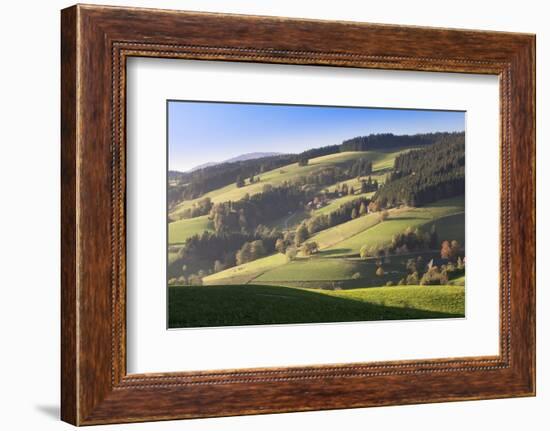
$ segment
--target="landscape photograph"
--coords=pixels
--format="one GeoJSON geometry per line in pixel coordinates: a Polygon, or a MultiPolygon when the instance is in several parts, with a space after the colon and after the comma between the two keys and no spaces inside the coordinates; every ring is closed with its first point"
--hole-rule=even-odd
{"type": "Polygon", "coordinates": [[[167,266],[168,328],[186,328],[464,318],[465,312],[465,112],[457,111],[190,101],[169,100],[167,110],[167,266]]]}

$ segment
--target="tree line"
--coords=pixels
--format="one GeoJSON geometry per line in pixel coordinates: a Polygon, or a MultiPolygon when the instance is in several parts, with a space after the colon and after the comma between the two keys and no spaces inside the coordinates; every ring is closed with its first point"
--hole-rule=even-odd
{"type": "MultiPolygon", "coordinates": [[[[404,232],[394,235],[391,244],[385,247],[373,248],[364,245],[360,251],[360,257],[365,258],[375,257],[377,268],[375,273],[379,276],[385,276],[384,264],[389,263],[391,255],[401,255],[413,251],[417,251],[425,249],[438,249],[442,260],[436,264],[432,258],[426,264],[424,256],[410,257],[405,264],[406,275],[399,281],[399,285],[447,285],[450,279],[465,274],[465,261],[461,245],[457,240],[445,240],[440,243],[436,228],[433,224],[429,232],[422,232],[418,229],[407,228],[404,232]]],[[[387,285],[394,284],[389,281],[387,285]]]]}
{"type": "MultiPolygon", "coordinates": [[[[298,185],[307,185],[319,187],[331,186],[336,183],[354,178],[364,177],[370,176],[373,172],[372,163],[369,159],[363,157],[348,163],[343,163],[339,165],[322,167],[306,175],[302,175],[293,180],[292,183],[298,185]]],[[[369,184],[364,186],[372,185],[372,179],[369,177],[369,184]]]]}
{"type": "Polygon", "coordinates": [[[311,191],[294,184],[286,183],[280,186],[274,187],[270,185],[266,185],[262,192],[251,196],[247,194],[241,199],[237,201],[231,201],[214,204],[209,214],[214,226],[215,231],[219,233],[240,231],[245,232],[250,232],[255,229],[258,225],[268,223],[281,218],[291,212],[303,207],[304,203],[314,195],[311,191]]]}
{"type": "Polygon", "coordinates": [[[322,214],[311,218],[302,224],[305,228],[309,236],[315,233],[326,229],[346,222],[367,214],[369,210],[370,199],[361,197],[350,202],[346,202],[333,211],[327,214],[322,214]]]}
{"type": "Polygon", "coordinates": [[[179,201],[195,199],[210,191],[220,188],[232,183],[236,182],[239,177],[243,179],[260,174],[260,173],[284,166],[295,161],[296,155],[290,154],[285,154],[240,161],[217,164],[200,169],[191,172],[179,173],[179,176],[172,174],[175,179],[177,177],[178,185],[169,185],[169,189],[174,187],[173,199],[179,199],[179,201]]]}
{"type": "Polygon", "coordinates": [[[181,212],[180,217],[183,218],[193,218],[209,214],[213,206],[213,204],[209,197],[205,197],[196,202],[190,207],[181,212]]]}
{"type": "Polygon", "coordinates": [[[168,196],[169,206],[181,201],[194,199],[208,192],[238,181],[240,187],[244,186],[246,178],[252,178],[262,173],[296,162],[339,152],[339,144],[307,150],[299,154],[283,154],[241,161],[222,163],[188,172],[169,171],[169,186],[168,196]]]}
{"type": "Polygon", "coordinates": [[[410,147],[421,147],[431,145],[442,140],[455,135],[464,135],[464,132],[451,133],[445,132],[438,132],[436,133],[430,133],[410,135],[395,135],[391,133],[377,134],[373,134],[366,136],[360,136],[343,141],[340,147],[340,151],[358,151],[381,150],[410,147]]]}
{"type": "Polygon", "coordinates": [[[252,232],[205,232],[188,238],[183,246],[179,250],[177,259],[170,264],[168,270],[170,278],[176,278],[179,284],[202,284],[202,278],[210,274],[266,256],[275,252],[276,240],[284,238],[283,233],[276,229],[271,229],[262,225],[252,232]]]}

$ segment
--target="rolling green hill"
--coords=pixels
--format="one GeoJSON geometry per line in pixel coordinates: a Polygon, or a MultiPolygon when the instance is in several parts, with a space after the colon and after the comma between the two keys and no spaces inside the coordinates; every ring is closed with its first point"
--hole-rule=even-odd
{"type": "MultiPolygon", "coordinates": [[[[444,240],[457,240],[464,246],[465,218],[464,194],[464,166],[463,135],[446,133],[408,136],[385,134],[354,138],[338,145],[312,149],[299,155],[287,154],[279,158],[241,164],[223,164],[195,172],[172,173],[168,199],[170,220],[168,232],[169,327],[192,327],[462,317],[464,313],[465,271],[462,264],[463,250],[454,243],[452,249],[442,253],[440,243],[444,240]],[[360,193],[362,181],[369,177],[380,185],[376,192],[360,193]],[[310,255],[304,244],[316,242],[319,248],[310,255]],[[435,261],[443,255],[452,257],[452,265],[435,261]],[[186,241],[192,236],[214,231],[214,223],[217,233],[186,241]],[[372,257],[360,258],[359,251],[365,246],[372,257]],[[428,234],[434,225],[438,235],[428,234]],[[420,286],[416,283],[444,285],[420,286]],[[432,202],[446,196],[456,197],[432,202]],[[414,230],[407,235],[402,235],[409,228],[414,230]],[[236,261],[249,263],[234,266],[236,261]],[[180,218],[209,213],[193,218],[180,218]]],[[[377,190],[369,181],[366,190],[377,190]]]]}
{"type": "Polygon", "coordinates": [[[168,224],[168,232],[169,244],[180,244],[184,243],[186,239],[194,235],[199,234],[205,231],[212,231],[212,224],[207,215],[188,219],[182,219],[168,224]]]}
{"type": "Polygon", "coordinates": [[[459,241],[463,246],[465,243],[465,213],[459,213],[438,218],[434,221],[429,223],[424,226],[424,230],[430,230],[432,225],[435,225],[439,236],[442,239],[446,239],[450,240],[454,239],[459,241]]]}
{"type": "Polygon", "coordinates": [[[464,317],[464,286],[403,286],[332,291],[289,288],[278,286],[236,285],[234,286],[213,286],[209,287],[173,286],[169,287],[169,328],[245,325],[338,322],[409,319],[464,317]]]}
{"type": "Polygon", "coordinates": [[[335,246],[346,239],[347,239],[374,226],[379,223],[379,214],[372,213],[324,230],[311,237],[309,241],[313,241],[316,242],[321,250],[327,249],[332,246],[335,246]]]}
{"type": "Polygon", "coordinates": [[[396,285],[401,279],[407,275],[406,263],[409,258],[421,256],[426,264],[433,258],[438,257],[439,253],[435,251],[422,251],[414,253],[392,257],[384,261],[383,266],[385,272],[383,276],[376,275],[377,265],[377,259],[367,259],[335,257],[335,258],[319,256],[310,258],[299,258],[289,263],[284,256],[280,254],[270,256],[205,277],[203,281],[205,285],[259,284],[292,287],[303,287],[321,289],[348,288],[382,286],[390,281],[396,285]],[[354,278],[358,274],[359,278],[354,278]]]}
{"type": "MultiPolygon", "coordinates": [[[[373,173],[372,178],[382,182],[385,174],[376,173],[390,165],[396,156],[412,149],[401,150],[388,152],[380,151],[352,152],[338,153],[311,159],[307,166],[300,166],[296,163],[261,174],[259,182],[239,188],[234,184],[212,191],[197,199],[183,202],[171,211],[170,216],[177,219],[183,211],[204,197],[210,197],[213,202],[223,202],[240,199],[247,194],[260,193],[267,183],[275,186],[307,174],[325,166],[342,164],[358,158],[366,157],[373,161],[373,173]]],[[[195,218],[178,220],[169,224],[169,244],[183,244],[187,238],[205,231],[212,231],[212,225],[206,216],[195,217],[195,218]]],[[[371,197],[373,192],[358,194],[351,196],[344,196],[334,200],[325,207],[312,211],[311,215],[329,214],[343,204],[361,197],[371,197]]],[[[309,215],[303,211],[290,215],[270,224],[271,227],[277,227],[284,230],[294,227],[309,215]]],[[[326,246],[334,242],[333,236],[339,240],[348,236],[349,227],[345,227],[340,235],[337,229],[328,234],[326,240],[322,237],[318,239],[326,246]]],[[[344,182],[358,189],[360,188],[360,181],[355,178],[344,182]]]]}
{"type": "Polygon", "coordinates": [[[346,195],[339,198],[333,200],[325,206],[318,209],[312,210],[312,215],[318,216],[316,215],[328,214],[336,210],[340,206],[348,202],[354,201],[354,200],[362,198],[369,198],[373,196],[375,192],[368,192],[366,193],[359,193],[352,195],[346,195]]]}
{"type": "Polygon", "coordinates": [[[286,166],[259,174],[260,181],[253,184],[248,184],[243,187],[238,188],[234,183],[210,192],[200,198],[185,201],[175,207],[170,214],[173,218],[177,219],[180,213],[191,206],[202,198],[206,197],[210,197],[214,203],[239,200],[247,194],[252,195],[259,193],[263,190],[264,185],[269,184],[275,186],[280,185],[286,181],[291,181],[303,175],[309,174],[323,167],[347,163],[360,158],[367,158],[373,162],[373,171],[384,169],[386,166],[390,166],[396,155],[412,150],[410,149],[387,152],[381,151],[347,152],[337,153],[310,159],[307,166],[299,166],[297,162],[286,166]]]}
{"type": "Polygon", "coordinates": [[[280,168],[269,171],[259,175],[260,181],[253,184],[248,184],[243,187],[238,188],[235,184],[231,184],[216,190],[212,191],[197,199],[185,201],[178,205],[170,214],[176,219],[179,213],[185,209],[190,207],[201,198],[210,197],[213,202],[223,202],[239,200],[247,194],[253,195],[259,193],[263,190],[264,185],[269,184],[275,186],[294,179],[302,175],[306,175],[322,167],[341,164],[359,158],[367,156],[368,152],[348,152],[344,153],[338,153],[311,159],[307,166],[299,166],[297,162],[280,168]]]}
{"type": "MultiPolygon", "coordinates": [[[[374,258],[367,259],[338,257],[334,258],[319,257],[298,259],[290,263],[270,268],[248,282],[256,284],[275,285],[290,287],[299,287],[319,289],[348,289],[352,288],[384,286],[389,282],[393,285],[397,285],[401,279],[405,278],[408,274],[406,267],[407,261],[412,258],[422,257],[424,266],[432,259],[439,257],[439,251],[421,251],[403,255],[393,256],[382,260],[382,266],[384,270],[384,275],[377,275],[378,259],[374,258]]],[[[464,280],[456,279],[452,284],[464,284],[464,280]]],[[[234,284],[227,280],[227,284],[234,284]]]]}
{"type": "Polygon", "coordinates": [[[371,151],[373,153],[377,153],[377,157],[373,159],[373,170],[374,172],[386,170],[392,168],[395,158],[399,155],[417,149],[414,147],[408,147],[410,148],[400,149],[393,151],[382,152],[378,151],[377,152],[371,151]]]}
{"type": "Polygon", "coordinates": [[[308,258],[298,258],[296,260],[275,268],[271,268],[253,280],[260,285],[262,281],[269,281],[273,282],[286,281],[309,281],[350,279],[362,262],[357,262],[340,259],[308,258]]]}
{"type": "Polygon", "coordinates": [[[447,199],[422,208],[405,208],[390,210],[388,220],[380,221],[378,213],[370,214],[322,231],[307,240],[317,242],[321,250],[318,254],[308,258],[302,256],[291,262],[287,261],[284,255],[278,254],[264,258],[214,274],[205,278],[204,283],[210,285],[247,284],[245,283],[280,285],[291,287],[333,288],[337,287],[380,286],[390,281],[395,284],[407,274],[405,266],[408,258],[422,256],[425,264],[433,258],[439,256],[439,250],[420,250],[401,256],[392,256],[384,261],[383,266],[385,272],[383,276],[376,275],[377,259],[368,259],[350,258],[346,256],[357,256],[362,246],[383,246],[389,244],[394,234],[401,233],[409,227],[420,227],[426,231],[435,223],[440,239],[458,240],[464,245],[464,196],[451,199],[447,199]]]}
{"type": "Polygon", "coordinates": [[[389,218],[383,222],[379,222],[376,214],[371,214],[334,227],[321,232],[310,240],[317,241],[323,252],[329,252],[332,256],[354,254],[358,253],[363,244],[370,247],[387,245],[391,242],[393,235],[403,232],[407,228],[425,227],[427,230],[434,222],[441,233],[440,239],[456,239],[464,241],[464,196],[456,198],[443,200],[427,206],[418,208],[403,208],[389,211],[389,218]],[[342,237],[341,241],[334,241],[334,238],[342,237]],[[445,237],[452,234],[457,237],[445,237]],[[367,219],[362,223],[361,219],[367,219]]]}
{"type": "Polygon", "coordinates": [[[287,263],[287,259],[285,255],[279,253],[224,270],[208,276],[203,279],[203,283],[206,285],[227,284],[245,284],[267,271],[287,263]]]}

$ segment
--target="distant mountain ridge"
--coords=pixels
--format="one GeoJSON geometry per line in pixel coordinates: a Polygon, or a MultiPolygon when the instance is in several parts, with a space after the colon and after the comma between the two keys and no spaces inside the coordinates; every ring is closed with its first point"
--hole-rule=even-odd
{"type": "Polygon", "coordinates": [[[201,164],[194,167],[184,172],[194,172],[200,169],[202,169],[207,168],[211,166],[214,166],[219,163],[213,162],[206,162],[208,163],[201,164]]]}
{"type": "Polygon", "coordinates": [[[250,152],[252,153],[247,153],[225,160],[218,162],[209,162],[196,166],[190,169],[185,172],[192,172],[209,167],[225,163],[232,163],[262,158],[267,157],[276,156],[284,154],[279,152],[250,152]]]}
{"type": "Polygon", "coordinates": [[[280,155],[284,154],[283,153],[277,152],[253,152],[251,153],[246,153],[229,159],[222,162],[220,163],[230,163],[234,162],[250,160],[255,159],[280,155]]]}

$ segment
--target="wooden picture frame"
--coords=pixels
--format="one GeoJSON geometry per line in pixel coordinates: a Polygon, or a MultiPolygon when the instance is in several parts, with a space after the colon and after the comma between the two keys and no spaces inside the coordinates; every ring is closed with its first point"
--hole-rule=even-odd
{"type": "Polygon", "coordinates": [[[83,425],[406,404],[526,396],[535,395],[535,35],[234,15],[78,5],[62,11],[61,41],[62,173],[62,234],[61,419],[75,425],[83,425]],[[126,371],[125,272],[125,64],[130,56],[334,66],[381,69],[491,74],[500,76],[501,221],[500,352],[498,356],[256,369],[128,375],[126,371]]]}

